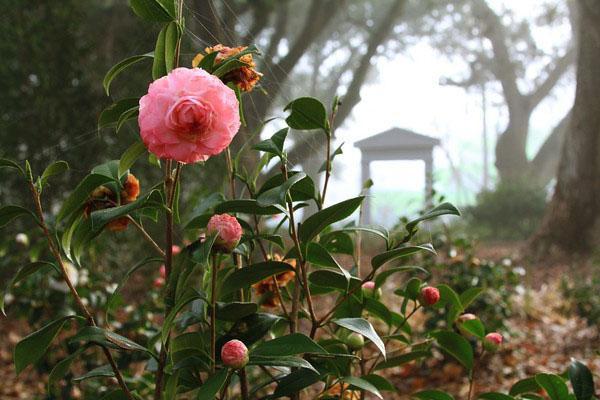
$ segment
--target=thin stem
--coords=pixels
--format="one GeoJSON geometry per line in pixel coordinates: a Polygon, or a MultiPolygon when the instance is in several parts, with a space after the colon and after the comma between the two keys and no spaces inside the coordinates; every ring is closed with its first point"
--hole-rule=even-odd
{"type": "Polygon", "coordinates": [[[211,356],[211,372],[214,373],[216,369],[216,297],[217,282],[218,260],[218,256],[215,252],[212,256],[211,285],[211,296],[210,301],[211,307],[210,330],[211,356]]]}
{"type": "Polygon", "coordinates": [[[225,153],[225,154],[228,171],[228,179],[230,187],[230,191],[231,199],[235,199],[235,173],[233,169],[233,164],[231,156],[230,148],[228,146],[225,152],[225,153]]]}
{"type": "Polygon", "coordinates": [[[331,134],[327,132],[326,151],[326,164],[324,184],[323,186],[322,193],[320,201],[320,208],[322,209],[324,205],[326,193],[327,193],[328,183],[330,178],[331,172],[331,134]]]}
{"type": "Polygon", "coordinates": [[[475,388],[475,372],[478,368],[479,361],[481,360],[485,352],[485,348],[484,350],[483,348],[478,358],[476,359],[476,363],[473,369],[470,371],[469,376],[469,388],[467,400],[471,400],[473,396],[475,388]]]}
{"type": "MultiPolygon", "coordinates": [[[[58,264],[61,271],[62,277],[67,285],[79,308],[86,318],[88,325],[95,327],[97,326],[92,314],[85,305],[69,277],[67,270],[59,249],[54,240],[46,224],[41,203],[41,197],[33,182],[28,182],[31,190],[35,206],[36,214],[38,218],[38,224],[42,230],[47,241],[50,250],[58,264]]],[[[117,365],[109,350],[105,346],[101,345],[104,354],[107,359],[122,390],[129,400],[134,400],[127,386],[117,365]]]]}
{"type": "Polygon", "coordinates": [[[327,320],[337,309],[340,306],[353,294],[357,291],[362,288],[362,284],[372,279],[374,273],[373,271],[362,280],[360,285],[358,285],[354,288],[348,291],[324,316],[317,321],[318,325],[322,326],[327,320]]]}
{"type": "Polygon", "coordinates": [[[153,239],[143,227],[142,225],[138,223],[135,219],[128,215],[127,217],[132,223],[142,234],[142,235],[162,257],[165,257],[165,252],[161,248],[153,239]]]}

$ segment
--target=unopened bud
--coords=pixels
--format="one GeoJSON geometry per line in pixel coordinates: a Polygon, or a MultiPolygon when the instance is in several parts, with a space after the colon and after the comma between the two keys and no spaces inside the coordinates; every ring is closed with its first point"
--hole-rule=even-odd
{"type": "Polygon", "coordinates": [[[224,365],[236,369],[240,369],[244,367],[249,361],[248,350],[244,343],[238,340],[234,339],[229,341],[224,344],[221,350],[221,358],[224,365]]]}

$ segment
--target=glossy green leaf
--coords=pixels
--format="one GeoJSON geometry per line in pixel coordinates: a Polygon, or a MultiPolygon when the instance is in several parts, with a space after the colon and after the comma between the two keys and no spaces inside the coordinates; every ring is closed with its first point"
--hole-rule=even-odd
{"type": "Polygon", "coordinates": [[[399,366],[407,363],[412,361],[427,357],[431,355],[430,351],[421,350],[416,350],[410,352],[391,357],[386,360],[379,363],[375,368],[376,371],[399,366]]]}
{"type": "Polygon", "coordinates": [[[440,348],[460,362],[468,371],[472,370],[474,357],[472,348],[469,342],[463,337],[455,332],[445,331],[439,331],[431,334],[436,340],[440,348]]]}
{"type": "Polygon", "coordinates": [[[414,392],[411,396],[415,398],[417,398],[421,400],[454,400],[454,397],[447,393],[437,390],[426,390],[415,393],[414,392]]]}
{"type": "Polygon", "coordinates": [[[288,263],[276,261],[268,261],[251,265],[247,267],[236,270],[225,279],[220,290],[220,295],[223,296],[241,289],[249,287],[253,284],[261,281],[274,275],[289,271],[294,271],[293,267],[288,263]]]}
{"type": "Polygon", "coordinates": [[[320,375],[309,369],[299,369],[292,372],[279,380],[276,389],[271,397],[271,398],[275,399],[291,395],[299,392],[305,388],[317,382],[321,379],[320,375]]]}
{"type": "Polygon", "coordinates": [[[299,333],[295,333],[276,338],[259,344],[249,353],[254,356],[286,356],[307,353],[326,353],[328,352],[306,335],[299,333]]]}
{"type": "Polygon", "coordinates": [[[101,378],[107,378],[115,376],[113,371],[110,365],[104,365],[93,369],[84,374],[74,378],[73,379],[74,382],[80,382],[88,379],[101,378]]]}
{"type": "Polygon", "coordinates": [[[79,209],[82,208],[92,191],[98,187],[109,182],[113,181],[113,178],[104,175],[91,173],[93,174],[88,175],[82,180],[71,194],[65,201],[57,216],[57,221],[59,221],[70,215],[79,209]]]}
{"type": "Polygon", "coordinates": [[[198,392],[197,396],[197,400],[214,400],[226,381],[228,376],[228,369],[221,369],[211,376],[203,383],[198,392]]]}
{"type": "Polygon", "coordinates": [[[49,165],[47,168],[46,168],[41,176],[41,181],[42,185],[45,185],[50,177],[60,174],[68,170],[69,166],[67,162],[63,161],[57,161],[49,165]]]}
{"type": "Polygon", "coordinates": [[[240,319],[255,313],[258,311],[258,305],[255,303],[237,302],[225,303],[217,302],[217,312],[216,317],[218,320],[234,322],[240,319]]]}
{"type": "Polygon", "coordinates": [[[175,58],[177,45],[180,37],[180,33],[178,25],[176,22],[172,22],[167,25],[165,33],[165,54],[164,58],[165,64],[165,70],[167,74],[175,68],[176,62],[175,58]]]}
{"type": "Polygon", "coordinates": [[[275,366],[293,368],[302,368],[311,370],[317,373],[317,370],[306,360],[302,358],[293,356],[265,356],[251,355],[249,361],[248,365],[275,366]]]}
{"type": "Polygon", "coordinates": [[[464,322],[460,324],[461,328],[470,333],[476,337],[480,339],[483,339],[485,335],[485,328],[482,322],[478,319],[472,319],[474,320],[469,320],[464,322]]]}
{"type": "Polygon", "coordinates": [[[166,24],[161,30],[157,38],[155,46],[153,63],[152,68],[152,76],[154,80],[156,80],[167,74],[165,59],[166,37],[166,33],[168,28],[170,24],[166,24]]]}
{"type": "Polygon", "coordinates": [[[431,244],[422,244],[424,245],[405,246],[399,247],[385,252],[375,256],[371,260],[371,264],[374,269],[376,269],[380,267],[386,263],[396,259],[410,256],[421,251],[426,251],[431,253],[436,254],[436,253],[431,244]]]}
{"type": "Polygon", "coordinates": [[[483,393],[478,396],[478,398],[486,400],[514,400],[514,397],[509,395],[498,392],[486,392],[488,393],[483,393]]]}
{"type": "Polygon", "coordinates": [[[287,125],[293,129],[302,130],[308,130],[321,129],[328,131],[329,127],[326,110],[323,104],[317,99],[310,97],[301,97],[290,102],[284,109],[284,111],[290,111],[290,115],[286,119],[287,125]]]}
{"type": "Polygon", "coordinates": [[[509,392],[510,395],[513,396],[521,395],[525,393],[534,393],[538,392],[541,388],[533,376],[532,378],[527,378],[517,381],[511,388],[509,392]]]}
{"type": "Polygon", "coordinates": [[[444,215],[455,215],[459,216],[460,214],[459,210],[455,206],[447,202],[443,203],[428,211],[423,215],[407,223],[405,227],[408,232],[412,233],[418,224],[423,221],[428,220],[444,215]]]}
{"type": "Polygon", "coordinates": [[[379,391],[373,384],[368,381],[358,377],[351,376],[347,376],[340,379],[343,381],[351,385],[352,387],[367,391],[375,395],[378,399],[384,399],[379,391]]]}
{"type": "Polygon", "coordinates": [[[386,355],[385,345],[371,324],[366,320],[362,318],[343,318],[341,319],[333,320],[332,322],[340,326],[362,335],[372,341],[380,351],[385,359],[386,355]]]}
{"type": "Polygon", "coordinates": [[[464,310],[463,306],[459,296],[453,289],[444,284],[437,285],[437,286],[440,293],[440,300],[445,304],[449,305],[450,309],[448,313],[447,318],[448,324],[454,323],[459,316],[464,310]]]}
{"type": "Polygon", "coordinates": [[[110,86],[115,77],[128,68],[133,65],[143,60],[153,58],[153,53],[145,53],[147,54],[131,56],[125,59],[114,65],[106,74],[103,80],[103,86],[107,96],[110,95],[110,86]]]}
{"type": "Polygon", "coordinates": [[[272,215],[279,214],[286,211],[274,206],[262,207],[258,204],[256,200],[247,199],[245,200],[232,200],[223,202],[215,207],[215,213],[238,213],[262,215],[272,215]]]}
{"type": "Polygon", "coordinates": [[[74,315],[68,315],[51,322],[40,329],[30,334],[23,339],[15,346],[14,357],[15,370],[17,375],[24,370],[27,366],[35,363],[45,355],[48,348],[59,333],[68,319],[78,318],[74,315]]]}
{"type": "Polygon", "coordinates": [[[115,127],[115,132],[119,133],[121,129],[125,124],[126,122],[135,119],[136,121],[139,114],[139,106],[135,106],[125,111],[120,115],[115,127]]]}
{"type": "Polygon", "coordinates": [[[475,287],[473,287],[466,290],[462,293],[460,295],[460,302],[462,306],[462,307],[465,311],[471,303],[479,296],[484,292],[484,288],[475,287]]]}
{"type": "Polygon", "coordinates": [[[137,15],[143,19],[154,22],[166,22],[173,21],[176,17],[174,0],[130,0],[130,5],[132,9],[137,15]]]}
{"type": "Polygon", "coordinates": [[[37,221],[37,217],[29,210],[23,207],[15,205],[8,205],[6,206],[0,207],[0,228],[2,228],[9,224],[13,220],[22,216],[28,215],[32,216],[35,221],[37,221]]]}
{"type": "Polygon", "coordinates": [[[162,326],[161,335],[162,343],[166,343],[170,335],[171,330],[176,317],[183,308],[187,305],[196,300],[202,300],[206,301],[206,297],[201,293],[197,292],[192,289],[188,289],[184,295],[182,295],[175,305],[170,311],[165,320],[162,326]]]}
{"type": "Polygon", "coordinates": [[[385,378],[379,375],[375,374],[370,374],[361,377],[361,379],[368,381],[380,391],[386,391],[395,392],[397,391],[393,384],[385,378]]]}
{"type": "Polygon", "coordinates": [[[118,101],[105,108],[101,113],[98,120],[98,129],[110,127],[115,127],[118,123],[121,115],[134,108],[139,106],[139,98],[135,97],[136,98],[125,98],[118,101]]]}
{"type": "Polygon", "coordinates": [[[276,156],[283,157],[283,152],[285,140],[289,130],[287,127],[278,131],[274,134],[268,139],[264,140],[253,146],[253,149],[276,155],[276,156]]]}
{"type": "Polygon", "coordinates": [[[138,351],[146,353],[153,356],[153,354],[146,348],[121,335],[115,333],[96,326],[86,326],[78,331],[77,334],[69,340],[73,343],[78,342],[93,343],[99,345],[113,348],[128,351],[138,351]]]}
{"type": "Polygon", "coordinates": [[[376,275],[374,280],[377,287],[381,287],[386,281],[390,276],[398,273],[411,272],[418,272],[429,276],[429,272],[425,269],[420,267],[414,266],[402,266],[400,267],[394,267],[380,272],[376,275]]]}
{"type": "Polygon", "coordinates": [[[300,172],[289,177],[289,179],[284,182],[279,186],[266,191],[260,194],[257,198],[257,202],[260,207],[266,207],[278,204],[284,204],[287,196],[292,187],[303,179],[307,177],[306,173],[300,172]]]}
{"type": "Polygon", "coordinates": [[[50,373],[48,377],[48,393],[55,393],[55,387],[59,380],[61,379],[68,373],[73,362],[83,351],[83,348],[81,348],[76,351],[60,361],[53,368],[50,373]]]}
{"type": "Polygon", "coordinates": [[[298,234],[301,241],[304,242],[308,242],[318,235],[328,226],[336,222],[343,220],[353,214],[363,201],[364,196],[360,196],[336,204],[319,211],[306,219],[300,226],[298,234]]]}
{"type": "Polygon", "coordinates": [[[12,168],[17,169],[21,174],[25,174],[21,166],[17,163],[16,162],[9,159],[4,158],[0,158],[0,168],[12,168]]]}
{"type": "Polygon", "coordinates": [[[593,377],[591,372],[586,365],[579,361],[573,359],[568,368],[568,373],[571,384],[573,388],[573,391],[577,400],[591,400],[595,392],[593,377]]]}
{"type": "Polygon", "coordinates": [[[544,373],[540,373],[535,376],[535,380],[544,390],[548,396],[552,400],[569,400],[568,388],[564,380],[560,376],[553,374],[544,373]]]}
{"type": "Polygon", "coordinates": [[[140,156],[146,152],[146,148],[143,142],[139,141],[136,141],[124,152],[119,161],[119,165],[118,170],[119,176],[123,175],[132,167],[135,162],[140,156]]]}
{"type": "Polygon", "coordinates": [[[237,339],[243,342],[248,348],[260,340],[268,333],[276,322],[281,320],[281,317],[272,314],[264,313],[255,313],[236,321],[229,331],[218,339],[217,348],[219,348],[228,341],[233,339],[237,339]]]}

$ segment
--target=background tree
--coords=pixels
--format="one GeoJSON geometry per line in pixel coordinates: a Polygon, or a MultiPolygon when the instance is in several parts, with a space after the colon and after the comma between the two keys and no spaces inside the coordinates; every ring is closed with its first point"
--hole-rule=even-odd
{"type": "Polygon", "coordinates": [[[527,144],[530,132],[529,125],[532,114],[544,99],[548,97],[570,69],[575,57],[574,44],[569,32],[561,42],[548,49],[531,31],[536,27],[570,25],[573,17],[569,1],[551,1],[544,3],[542,7],[531,7],[533,14],[529,19],[519,19],[511,10],[504,8],[498,10],[491,7],[486,0],[449,1],[445,7],[439,7],[423,17],[423,23],[416,27],[415,34],[428,37],[432,45],[454,60],[464,60],[467,72],[465,76],[447,79],[444,83],[458,86],[468,89],[473,88],[480,89],[482,84],[487,83],[502,96],[507,112],[507,124],[499,136],[495,150],[496,159],[495,163],[501,180],[528,178],[529,182],[545,186],[555,176],[560,147],[569,113],[565,116],[549,134],[537,153],[532,159],[527,156],[527,144]]]}
{"type": "Polygon", "coordinates": [[[597,72],[600,67],[600,3],[593,0],[578,0],[580,19],[579,28],[579,52],[578,56],[576,98],[562,152],[556,188],[541,227],[532,241],[533,253],[541,255],[553,247],[568,252],[586,252],[599,242],[600,229],[600,99],[597,95],[600,90],[600,77],[597,72]]]}

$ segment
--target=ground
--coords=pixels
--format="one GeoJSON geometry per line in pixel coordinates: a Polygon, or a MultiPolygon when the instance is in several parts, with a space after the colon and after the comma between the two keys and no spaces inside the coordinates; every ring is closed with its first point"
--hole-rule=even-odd
{"type": "MultiPolygon", "coordinates": [[[[534,274],[528,288],[516,296],[514,314],[507,323],[506,343],[498,354],[486,356],[480,360],[476,372],[476,392],[499,390],[507,391],[515,381],[542,372],[563,373],[571,358],[583,360],[595,374],[600,374],[600,359],[597,355],[600,341],[600,333],[597,327],[589,327],[584,320],[565,311],[565,302],[559,289],[559,279],[568,267],[558,265],[534,274]]],[[[466,398],[468,387],[463,368],[457,364],[444,359],[440,353],[424,364],[411,364],[387,370],[386,375],[400,391],[398,395],[384,394],[385,399],[399,399],[408,398],[407,394],[420,390],[433,388],[445,390],[459,398],[466,398]]],[[[46,376],[39,376],[29,367],[16,379],[12,362],[12,353],[14,346],[29,330],[23,323],[0,320],[0,331],[3,335],[0,346],[0,399],[44,399],[46,376]]],[[[481,250],[482,256],[494,257],[515,251],[514,247],[488,247],[481,250]]],[[[417,327],[423,316],[416,315],[413,322],[417,327]]],[[[540,271],[541,266],[536,266],[535,270],[540,271]]]]}

